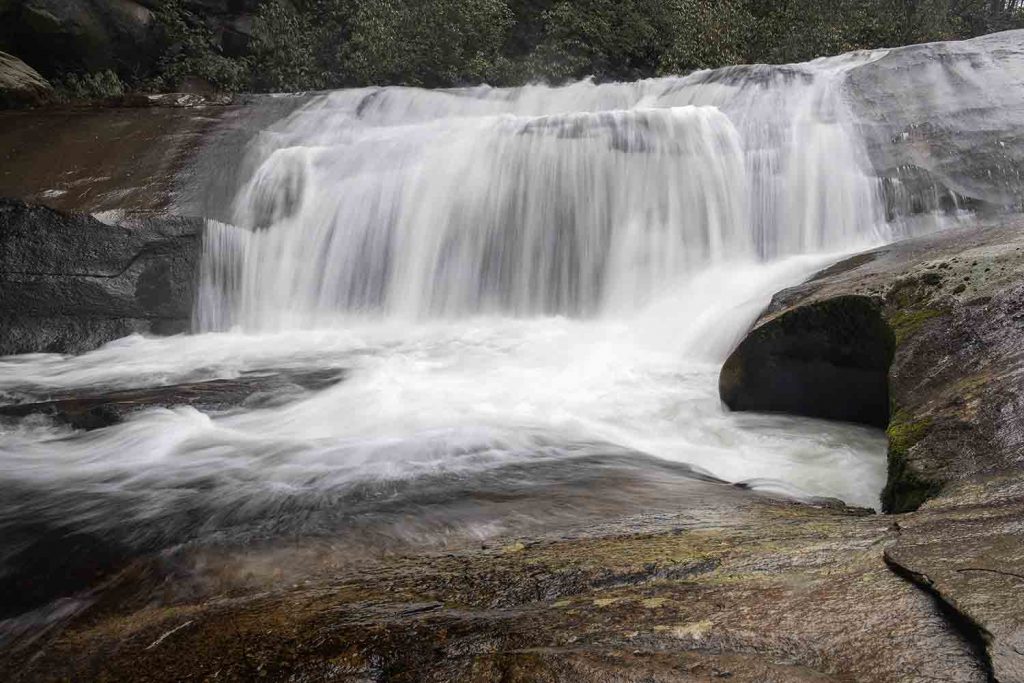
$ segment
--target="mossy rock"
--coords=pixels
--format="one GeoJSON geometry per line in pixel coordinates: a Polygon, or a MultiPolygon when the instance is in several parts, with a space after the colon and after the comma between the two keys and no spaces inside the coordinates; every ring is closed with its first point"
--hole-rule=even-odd
{"type": "Polygon", "coordinates": [[[870,297],[842,296],[795,308],[765,322],[753,330],[727,360],[720,375],[720,395],[730,409],[781,412],[860,423],[881,427],[888,423],[889,409],[887,374],[895,348],[894,334],[884,319],[878,302],[870,297]]]}

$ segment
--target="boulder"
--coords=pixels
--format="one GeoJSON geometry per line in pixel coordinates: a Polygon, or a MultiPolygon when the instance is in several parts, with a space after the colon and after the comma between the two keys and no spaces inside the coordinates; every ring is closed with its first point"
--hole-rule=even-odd
{"type": "Polygon", "coordinates": [[[725,363],[720,377],[720,396],[731,409],[773,411],[856,421],[888,428],[890,479],[882,500],[888,511],[912,510],[947,487],[1019,468],[1024,464],[1024,363],[1019,349],[1024,320],[1024,224],[1017,218],[991,225],[953,230],[896,244],[853,257],[826,270],[805,283],[776,294],[766,311],[725,363]]]}
{"type": "Polygon", "coordinates": [[[878,409],[887,399],[888,480],[881,497],[885,511],[903,514],[892,524],[897,538],[885,548],[885,560],[896,572],[934,596],[984,654],[993,681],[1024,681],[1024,602],[1020,599],[1024,576],[1024,540],[1019,527],[1024,514],[1024,236],[1024,219],[1013,218],[910,240],[862,254],[835,265],[801,285],[780,292],[722,368],[719,385],[723,401],[733,409],[773,410],[878,424],[878,409]],[[878,381],[886,347],[892,350],[887,383],[878,381]]]}
{"type": "MultiPolygon", "coordinates": [[[[158,59],[168,47],[166,28],[157,14],[169,4],[166,0],[3,0],[0,4],[0,48],[13,50],[36,68],[50,76],[67,72],[99,72],[110,69],[128,80],[151,73],[158,59]]],[[[231,0],[187,0],[182,5],[193,23],[207,26],[222,53],[231,56],[240,56],[247,53],[252,31],[252,19],[259,2],[231,0]]]]}
{"type": "Polygon", "coordinates": [[[150,8],[133,0],[15,0],[6,13],[7,33],[6,41],[26,60],[45,73],[54,74],[68,71],[83,72],[97,72],[109,69],[127,73],[142,73],[153,64],[160,52],[159,30],[154,13],[150,8]]]}
{"type": "Polygon", "coordinates": [[[0,201],[0,355],[33,352],[77,353],[89,350],[118,337],[134,333],[174,334],[189,330],[201,244],[201,219],[162,217],[137,217],[119,225],[107,225],[88,215],[65,213],[13,200],[0,201]]]}
{"type": "Polygon", "coordinates": [[[54,91],[49,82],[33,69],[16,57],[0,51],[0,108],[41,105],[50,102],[54,97],[54,91]]]}

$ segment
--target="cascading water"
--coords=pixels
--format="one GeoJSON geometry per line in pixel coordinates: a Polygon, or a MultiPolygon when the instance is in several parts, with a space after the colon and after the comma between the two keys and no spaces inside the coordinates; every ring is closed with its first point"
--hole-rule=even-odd
{"type": "Polygon", "coordinates": [[[344,540],[348,559],[413,543],[434,546],[572,524],[607,515],[673,509],[682,501],[734,500],[730,487],[695,488],[695,473],[796,495],[829,496],[874,507],[884,479],[884,436],[870,429],[786,417],[727,413],[716,389],[719,365],[774,292],[807,276],[850,250],[900,237],[907,228],[885,220],[885,201],[844,98],[845,74],[881,54],[866,53],[789,67],[744,67],[630,84],[433,91],[397,88],[345,91],[322,95],[257,136],[242,161],[230,222],[209,224],[194,335],[163,339],[129,337],[79,357],[31,356],[0,360],[0,391],[17,398],[87,387],[147,386],[262,371],[342,368],[346,379],[335,386],[250,403],[214,416],[188,408],[145,410],[123,424],[84,434],[40,420],[0,426],[0,478],[8,495],[0,505],[0,579],[47,555],[47,538],[88,537],[127,555],[160,549],[312,537],[344,540]]]}
{"type": "Polygon", "coordinates": [[[234,227],[213,225],[208,240],[199,322],[200,329],[280,329],[327,324],[340,313],[371,313],[424,318],[485,313],[591,315],[633,310],[668,285],[716,264],[843,249],[892,238],[891,228],[884,223],[879,181],[871,175],[840,90],[844,72],[880,53],[836,59],[805,67],[751,67],[629,84],[433,92],[404,89],[345,91],[322,96],[261,137],[250,153],[251,174],[234,201],[234,227]]]}

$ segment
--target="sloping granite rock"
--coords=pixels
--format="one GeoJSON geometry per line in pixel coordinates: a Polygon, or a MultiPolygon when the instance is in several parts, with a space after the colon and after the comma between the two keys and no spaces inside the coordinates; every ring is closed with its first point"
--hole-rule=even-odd
{"type": "Polygon", "coordinates": [[[720,377],[721,396],[728,406],[740,409],[774,410],[850,419],[877,408],[887,387],[877,384],[873,395],[859,379],[865,371],[878,373],[880,352],[892,345],[892,362],[888,369],[888,479],[882,502],[888,512],[918,511],[897,519],[897,540],[884,551],[891,567],[941,600],[966,629],[976,631],[987,652],[994,678],[1000,681],[1024,681],[1024,571],[1024,371],[1024,221],[1015,217],[990,224],[950,231],[881,248],[841,262],[803,284],[778,293],[750,333],[727,360],[720,377]],[[870,324],[846,325],[853,310],[870,324]]]}
{"type": "Polygon", "coordinates": [[[957,487],[955,491],[929,502],[916,513],[902,517],[897,541],[885,549],[885,559],[896,571],[948,604],[967,629],[977,631],[988,652],[994,679],[1005,683],[1024,681],[1024,488],[1024,480],[1018,476],[989,478],[957,487]]]}
{"type": "Polygon", "coordinates": [[[779,292],[751,331],[725,363],[719,381],[724,403],[735,409],[779,411],[860,421],[888,427],[890,480],[883,501],[891,512],[912,509],[950,484],[1020,469],[1024,464],[1024,224],[1019,219],[1011,219],[998,224],[949,231],[888,246],[843,261],[801,285],[779,292]],[[878,420],[879,407],[888,403],[885,418],[878,420]],[[870,372],[874,382],[866,386],[863,376],[870,372]],[[889,383],[878,381],[887,370],[889,383]]]}
{"type": "Polygon", "coordinates": [[[135,218],[120,225],[109,225],[83,214],[69,214],[12,200],[0,201],[0,355],[42,351],[68,353],[82,352],[131,333],[171,334],[186,331],[190,324],[201,243],[202,220],[186,218],[152,217],[135,218]]]}
{"type": "Polygon", "coordinates": [[[916,45],[890,50],[881,58],[851,70],[844,86],[877,173],[896,182],[918,202],[931,202],[934,188],[951,190],[958,196],[998,206],[1022,206],[1024,190],[1020,180],[1024,165],[1024,132],[1019,124],[1024,118],[1024,31],[1017,30],[984,36],[970,40],[916,45]]]}
{"type": "Polygon", "coordinates": [[[55,94],[51,85],[37,72],[19,59],[0,50],[0,108],[38,105],[47,103],[53,100],[55,94]]]}

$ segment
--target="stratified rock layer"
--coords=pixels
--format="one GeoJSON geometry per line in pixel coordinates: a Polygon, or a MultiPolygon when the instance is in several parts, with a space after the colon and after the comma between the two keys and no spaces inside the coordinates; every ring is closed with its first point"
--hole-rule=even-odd
{"type": "Polygon", "coordinates": [[[186,331],[190,324],[201,244],[202,220],[182,218],[137,218],[120,225],[108,225],[86,215],[64,213],[11,200],[0,201],[0,355],[42,351],[72,353],[88,350],[111,340],[134,333],[170,334],[186,331]]]}

